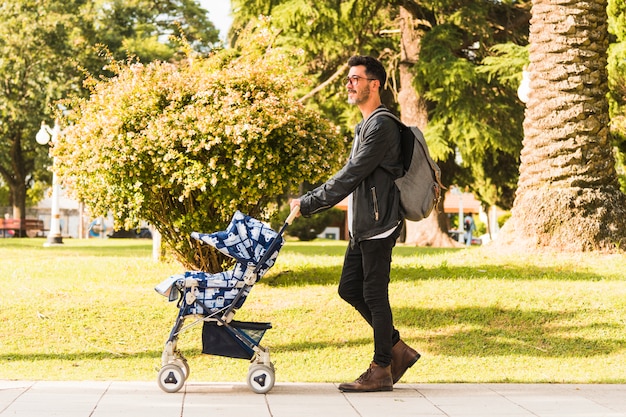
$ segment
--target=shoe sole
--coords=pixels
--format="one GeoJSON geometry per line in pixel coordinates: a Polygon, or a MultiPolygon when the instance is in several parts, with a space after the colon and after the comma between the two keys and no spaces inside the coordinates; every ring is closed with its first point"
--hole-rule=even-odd
{"type": "Polygon", "coordinates": [[[350,393],[372,392],[382,392],[393,391],[393,387],[383,387],[385,388],[373,389],[366,390],[358,389],[346,389],[338,388],[341,392],[350,393]]]}

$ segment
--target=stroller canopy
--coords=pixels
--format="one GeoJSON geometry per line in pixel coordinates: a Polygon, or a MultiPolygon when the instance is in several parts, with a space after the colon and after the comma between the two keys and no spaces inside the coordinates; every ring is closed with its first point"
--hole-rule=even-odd
{"type": "Polygon", "coordinates": [[[236,211],[230,223],[225,231],[214,232],[209,234],[194,232],[190,235],[194,238],[212,246],[224,254],[242,263],[258,265],[262,261],[264,262],[259,267],[260,276],[268,269],[273,266],[279,251],[284,243],[283,238],[276,232],[262,222],[244,214],[239,211],[236,211]],[[280,239],[272,249],[272,253],[265,254],[270,248],[274,239],[280,239]]]}

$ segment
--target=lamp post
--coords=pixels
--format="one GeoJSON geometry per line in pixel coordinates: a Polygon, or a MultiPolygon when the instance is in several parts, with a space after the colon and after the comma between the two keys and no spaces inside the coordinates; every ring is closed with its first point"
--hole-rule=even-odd
{"type": "MultiPolygon", "coordinates": [[[[60,211],[59,207],[60,187],[56,174],[53,170],[52,187],[52,196],[51,215],[50,228],[47,240],[44,246],[46,247],[63,244],[60,223],[60,211]]],[[[51,128],[43,122],[39,131],[36,136],[37,143],[44,145],[52,144],[56,143],[60,132],[60,128],[57,120],[55,120],[54,127],[51,128]]]]}

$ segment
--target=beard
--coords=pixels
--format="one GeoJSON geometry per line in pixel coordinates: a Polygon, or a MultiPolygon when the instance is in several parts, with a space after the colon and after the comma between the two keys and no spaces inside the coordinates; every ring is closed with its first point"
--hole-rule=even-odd
{"type": "Polygon", "coordinates": [[[369,94],[369,89],[360,90],[356,90],[352,89],[354,90],[348,90],[349,95],[347,100],[348,104],[358,105],[365,102],[369,99],[370,93],[369,94]]]}

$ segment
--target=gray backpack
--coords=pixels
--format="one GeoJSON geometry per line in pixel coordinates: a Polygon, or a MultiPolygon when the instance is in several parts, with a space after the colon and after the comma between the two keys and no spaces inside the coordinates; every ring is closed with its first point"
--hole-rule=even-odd
{"type": "Polygon", "coordinates": [[[441,170],[431,157],[422,132],[416,127],[408,127],[386,108],[378,108],[368,117],[368,121],[373,119],[373,116],[380,114],[390,117],[398,124],[401,134],[401,151],[403,160],[404,172],[403,176],[395,180],[396,184],[400,191],[400,203],[406,219],[412,221],[418,221],[428,217],[431,212],[439,203],[441,196],[441,190],[446,188],[441,184],[441,170]]]}

